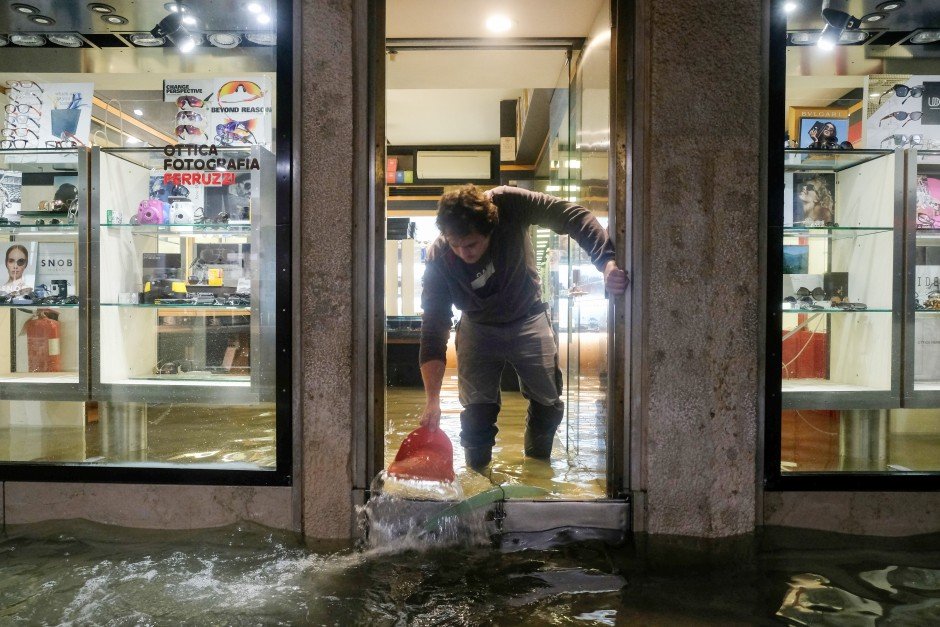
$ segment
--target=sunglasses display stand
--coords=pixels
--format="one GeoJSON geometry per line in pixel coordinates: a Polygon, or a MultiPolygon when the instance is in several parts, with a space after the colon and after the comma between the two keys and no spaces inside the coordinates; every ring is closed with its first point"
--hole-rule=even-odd
{"type": "MultiPolygon", "coordinates": [[[[83,435],[91,406],[101,420],[113,419],[123,412],[145,419],[148,403],[251,405],[274,403],[275,344],[276,213],[274,199],[274,156],[261,147],[222,149],[239,164],[256,160],[260,167],[231,178],[231,191],[222,184],[207,192],[201,220],[192,223],[140,224],[127,219],[151,189],[151,178],[164,164],[163,150],[150,148],[31,150],[0,150],[0,170],[22,172],[19,207],[32,207],[52,197],[63,176],[74,182],[79,197],[73,211],[53,221],[53,212],[9,209],[0,227],[0,239],[5,243],[7,275],[0,285],[0,401],[0,423],[71,428],[83,435]],[[247,207],[230,220],[228,202],[247,207]]],[[[62,452],[69,459],[85,459],[83,436],[68,439],[76,449],[62,452]]],[[[46,454],[23,445],[16,454],[33,460],[46,454]]]]}
{"type": "MultiPolygon", "coordinates": [[[[0,424],[17,425],[26,428],[52,425],[58,428],[82,430],[85,423],[84,401],[88,400],[90,376],[86,350],[88,340],[88,275],[80,270],[87,267],[87,215],[83,210],[74,213],[31,210],[53,198],[62,177],[77,180],[79,193],[87,196],[89,166],[87,152],[73,149],[53,150],[0,150],[0,170],[22,173],[22,185],[17,190],[19,212],[8,209],[0,228],[0,236],[5,254],[5,271],[0,280],[0,400],[0,424]],[[35,400],[58,401],[36,404],[35,400]]],[[[36,439],[12,443],[17,458],[31,459],[44,454],[36,439]]],[[[75,442],[73,454],[82,453],[80,440],[75,442]]]]}
{"type": "Polygon", "coordinates": [[[940,227],[940,220],[933,221],[934,215],[927,216],[931,219],[929,227],[924,229],[921,211],[936,213],[935,201],[940,201],[940,188],[940,151],[911,149],[905,155],[907,172],[905,204],[908,209],[905,214],[906,237],[905,258],[905,324],[904,365],[903,398],[905,407],[920,408],[932,408],[940,406],[940,299],[940,273],[935,272],[940,264],[940,227]],[[927,197],[918,198],[919,181],[928,181],[927,197]]]}
{"type": "Polygon", "coordinates": [[[261,321],[274,318],[274,291],[276,236],[274,203],[261,200],[274,198],[274,155],[260,147],[223,149],[225,158],[247,163],[256,158],[261,169],[250,171],[249,219],[229,222],[224,204],[227,185],[204,189],[205,204],[197,221],[187,224],[174,220],[146,224],[127,219],[152,187],[153,176],[163,176],[165,156],[161,148],[92,149],[92,176],[98,176],[91,201],[90,262],[92,305],[90,312],[91,340],[99,348],[91,357],[91,383],[94,396],[117,400],[132,398],[145,402],[238,403],[274,402],[274,326],[261,321]]]}
{"type": "Polygon", "coordinates": [[[818,196],[792,187],[792,181],[822,181],[833,189],[821,193],[829,203],[826,222],[784,222],[775,241],[799,255],[789,258],[782,283],[783,289],[780,319],[782,350],[782,403],[784,409],[841,409],[898,407],[901,387],[901,337],[904,235],[903,220],[904,153],[900,150],[817,151],[794,149],[786,151],[787,197],[795,202],[818,203],[818,196]]]}

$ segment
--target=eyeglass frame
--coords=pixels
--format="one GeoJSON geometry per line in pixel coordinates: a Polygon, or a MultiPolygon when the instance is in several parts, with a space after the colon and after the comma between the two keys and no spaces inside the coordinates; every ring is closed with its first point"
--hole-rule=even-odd
{"type": "Polygon", "coordinates": [[[18,136],[21,137],[30,133],[37,139],[39,139],[39,135],[31,129],[27,128],[5,127],[0,130],[0,136],[7,137],[5,138],[13,139],[18,136]],[[9,133],[6,131],[12,131],[9,133]]]}
{"type": "Polygon", "coordinates": [[[27,146],[28,140],[24,139],[0,139],[0,149],[6,150],[7,149],[25,149],[27,146]]]}
{"type": "Polygon", "coordinates": [[[33,87],[38,88],[42,94],[44,91],[40,84],[34,81],[30,80],[17,81],[9,80],[5,82],[5,86],[16,91],[19,91],[33,87]]]}

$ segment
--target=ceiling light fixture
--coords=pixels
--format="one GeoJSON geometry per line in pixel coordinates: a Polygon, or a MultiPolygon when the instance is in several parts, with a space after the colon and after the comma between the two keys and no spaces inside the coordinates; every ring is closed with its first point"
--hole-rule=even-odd
{"type": "Polygon", "coordinates": [[[141,109],[137,108],[136,107],[133,111],[134,115],[138,116],[142,116],[143,115],[143,111],[141,109]]]}
{"type": "Polygon", "coordinates": [[[84,43],[82,39],[78,35],[67,33],[50,33],[45,35],[50,42],[56,45],[64,47],[75,48],[83,47],[84,43]]]}
{"type": "Polygon", "coordinates": [[[191,34],[183,24],[185,18],[181,15],[182,11],[175,11],[163,18],[149,33],[154,37],[166,37],[177,46],[180,52],[185,53],[191,52],[199,43],[200,38],[191,34]]]}
{"type": "Polygon", "coordinates": [[[102,20],[109,24],[116,25],[124,25],[128,23],[128,19],[116,14],[107,14],[105,15],[101,15],[102,20]]]}
{"type": "Polygon", "coordinates": [[[887,14],[879,12],[874,12],[863,16],[861,19],[862,22],[871,23],[878,22],[888,17],[887,14]]]}
{"type": "Polygon", "coordinates": [[[8,45],[9,41],[6,36],[0,35],[0,47],[2,47],[8,45]]]}
{"type": "Polygon", "coordinates": [[[31,5],[20,3],[15,3],[10,6],[16,12],[27,15],[32,15],[39,14],[40,10],[36,7],[31,5]]]}
{"type": "Polygon", "coordinates": [[[513,23],[511,19],[504,15],[493,15],[486,20],[486,28],[492,32],[501,33],[509,31],[512,27],[513,23]]]}
{"type": "Polygon", "coordinates": [[[168,11],[172,13],[183,12],[188,12],[190,7],[180,2],[168,2],[164,4],[164,8],[168,11]]]}
{"type": "Polygon", "coordinates": [[[256,17],[258,23],[263,24],[269,24],[271,21],[271,17],[266,13],[259,13],[256,17]]]}
{"type": "Polygon", "coordinates": [[[787,13],[791,13],[798,8],[798,4],[795,2],[785,2],[783,6],[783,10],[787,13]]]}
{"type": "Polygon", "coordinates": [[[842,35],[845,30],[856,30],[860,23],[858,19],[853,17],[848,11],[849,0],[823,0],[821,12],[822,16],[826,22],[817,42],[817,46],[824,50],[832,50],[841,40],[842,35]]]}
{"type": "Polygon", "coordinates": [[[33,22],[42,25],[51,25],[55,23],[54,19],[50,17],[41,15],[32,15],[27,18],[33,22]]]}
{"type": "Polygon", "coordinates": [[[10,42],[17,46],[32,47],[40,47],[46,45],[46,39],[42,35],[34,34],[12,34],[10,37],[10,42]]]}
{"type": "Polygon", "coordinates": [[[876,10],[879,11],[888,12],[897,10],[901,8],[905,5],[905,0],[890,0],[880,4],[876,6],[876,10]]]}
{"type": "Polygon", "coordinates": [[[129,135],[128,134],[126,141],[126,143],[131,144],[135,144],[142,143],[140,142],[143,141],[136,137],[129,135]]]}
{"type": "Polygon", "coordinates": [[[160,47],[166,44],[166,37],[155,37],[148,33],[136,33],[128,35],[128,38],[133,45],[140,47],[160,47]]]}
{"type": "Polygon", "coordinates": [[[88,4],[87,7],[91,11],[102,14],[113,13],[115,12],[115,8],[113,6],[102,3],[94,2],[88,4]]]}
{"type": "Polygon", "coordinates": [[[208,35],[208,40],[211,45],[220,48],[235,48],[241,43],[242,39],[241,35],[234,33],[213,33],[208,35]]]}
{"type": "Polygon", "coordinates": [[[260,13],[263,11],[263,7],[259,4],[255,2],[250,2],[246,7],[247,10],[252,13],[260,13]]]}
{"type": "Polygon", "coordinates": [[[275,33],[246,33],[245,37],[248,41],[257,45],[268,46],[275,46],[277,42],[275,33]]]}
{"type": "Polygon", "coordinates": [[[914,34],[907,43],[917,45],[922,45],[934,43],[940,41],[940,30],[923,30],[914,34]]]}

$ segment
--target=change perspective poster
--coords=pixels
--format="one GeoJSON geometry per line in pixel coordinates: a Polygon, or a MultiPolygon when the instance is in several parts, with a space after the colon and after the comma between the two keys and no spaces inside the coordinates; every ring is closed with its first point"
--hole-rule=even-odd
{"type": "Polygon", "coordinates": [[[269,80],[264,75],[248,78],[220,78],[179,81],[164,81],[164,101],[175,103],[175,135],[181,143],[239,147],[259,145],[271,150],[272,136],[272,101],[269,80]]]}

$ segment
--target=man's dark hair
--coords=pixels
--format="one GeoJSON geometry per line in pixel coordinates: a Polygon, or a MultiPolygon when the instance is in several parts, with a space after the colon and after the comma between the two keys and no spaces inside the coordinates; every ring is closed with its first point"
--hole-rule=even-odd
{"type": "Polygon", "coordinates": [[[474,232],[484,236],[489,235],[498,223],[498,209],[474,184],[466,184],[458,189],[444,194],[439,201],[436,222],[438,228],[446,236],[464,237],[474,232]]]}

